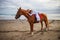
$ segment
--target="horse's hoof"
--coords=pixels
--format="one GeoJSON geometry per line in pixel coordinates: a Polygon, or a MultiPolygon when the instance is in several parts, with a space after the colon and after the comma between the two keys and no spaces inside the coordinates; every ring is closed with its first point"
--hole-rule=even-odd
{"type": "Polygon", "coordinates": [[[43,32],[43,30],[40,31],[43,32]]]}
{"type": "Polygon", "coordinates": [[[44,32],[47,32],[46,28],[45,30],[44,28],[44,32]]]}
{"type": "Polygon", "coordinates": [[[34,35],[33,31],[31,34],[32,35],[34,35]]]}
{"type": "Polygon", "coordinates": [[[49,31],[49,28],[47,28],[46,31],[49,31]]]}

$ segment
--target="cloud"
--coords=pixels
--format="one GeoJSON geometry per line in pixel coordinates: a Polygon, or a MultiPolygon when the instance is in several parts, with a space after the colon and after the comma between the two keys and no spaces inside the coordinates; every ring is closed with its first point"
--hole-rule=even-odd
{"type": "Polygon", "coordinates": [[[22,3],[21,6],[22,8],[31,9],[32,8],[33,9],[34,8],[31,4],[27,3],[22,3]]]}
{"type": "Polygon", "coordinates": [[[60,7],[60,2],[55,0],[26,0],[24,1],[25,0],[21,1],[21,4],[19,4],[23,6],[22,7],[31,9],[29,8],[33,9],[44,10],[54,10],[58,8],[59,5],[60,7]]]}
{"type": "Polygon", "coordinates": [[[29,1],[37,3],[43,3],[51,1],[49,0],[29,0],[29,1]]]}
{"type": "Polygon", "coordinates": [[[60,3],[57,1],[53,1],[51,2],[52,1],[49,2],[44,4],[44,7],[47,9],[53,9],[58,8],[59,5],[60,7],[60,3]]]}
{"type": "Polygon", "coordinates": [[[58,10],[60,6],[60,1],[50,0],[6,0],[2,2],[1,1],[0,8],[15,8],[11,10],[15,10],[20,7],[21,7],[25,9],[32,9],[41,11],[50,10],[56,10],[57,9],[58,10]]]}
{"type": "MultiPolygon", "coordinates": [[[[10,15],[10,14],[16,14],[17,8],[21,7],[25,9],[34,9],[34,10],[37,10],[41,12],[41,11],[43,12],[49,14],[48,16],[50,15],[51,18],[51,15],[53,16],[52,13],[56,14],[55,13],[60,13],[60,0],[0,0],[0,14],[9,14],[10,15]],[[49,13],[51,13],[51,15],[49,13]],[[8,11],[8,12],[7,11],[8,11]]],[[[57,16],[60,16],[60,14],[57,15],[57,16]]],[[[55,15],[56,16],[56,15],[55,15]]],[[[4,17],[4,16],[3,17],[4,17]]],[[[12,18],[12,17],[11,17],[12,18]]],[[[23,18],[23,17],[22,18],[23,18]]]]}
{"type": "Polygon", "coordinates": [[[29,8],[34,9],[41,9],[39,10],[46,9],[50,9],[48,10],[53,9],[54,9],[58,7],[59,5],[60,7],[60,2],[59,1],[49,0],[7,0],[2,2],[0,7],[6,7],[13,8],[17,8],[21,6],[22,8],[29,9],[27,8],[31,9],[29,8]]]}

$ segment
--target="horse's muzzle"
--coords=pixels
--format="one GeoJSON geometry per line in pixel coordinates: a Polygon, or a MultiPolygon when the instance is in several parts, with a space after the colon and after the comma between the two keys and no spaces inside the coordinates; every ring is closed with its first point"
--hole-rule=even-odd
{"type": "Polygon", "coordinates": [[[17,17],[14,18],[17,19],[17,17]]]}

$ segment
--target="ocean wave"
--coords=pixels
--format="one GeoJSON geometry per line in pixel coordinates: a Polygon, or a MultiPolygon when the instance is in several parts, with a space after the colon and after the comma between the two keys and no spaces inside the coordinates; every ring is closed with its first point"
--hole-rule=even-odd
{"type": "MultiPolygon", "coordinates": [[[[56,20],[60,20],[60,14],[47,14],[47,16],[49,20],[54,20],[52,19],[56,20]]],[[[15,14],[11,15],[13,14],[9,15],[10,14],[6,15],[0,15],[0,21],[1,19],[6,20],[4,19],[8,20],[15,19],[15,14]]],[[[27,19],[23,16],[21,16],[20,19],[27,19]]]]}

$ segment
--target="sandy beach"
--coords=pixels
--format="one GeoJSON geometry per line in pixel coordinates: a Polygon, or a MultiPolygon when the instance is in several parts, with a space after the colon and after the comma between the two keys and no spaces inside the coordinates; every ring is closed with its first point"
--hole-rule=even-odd
{"type": "MultiPolygon", "coordinates": [[[[41,34],[41,33],[40,29],[41,31],[41,24],[39,23],[34,24],[34,35],[29,34],[30,30],[30,27],[28,22],[23,20],[0,20],[0,40],[60,40],[60,20],[52,20],[54,21],[50,20],[48,21],[52,23],[49,24],[49,28],[50,30],[46,32],[45,30],[43,34],[41,34]]],[[[44,25],[44,27],[45,27],[45,26],[44,25]]]]}

